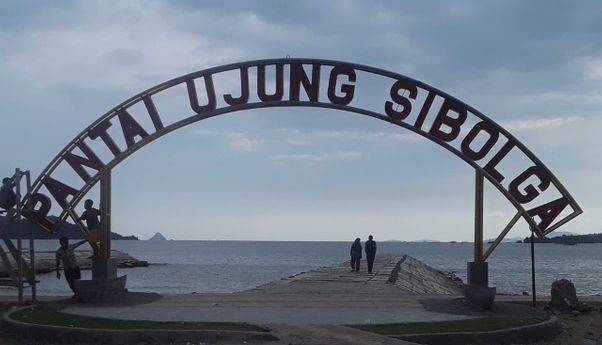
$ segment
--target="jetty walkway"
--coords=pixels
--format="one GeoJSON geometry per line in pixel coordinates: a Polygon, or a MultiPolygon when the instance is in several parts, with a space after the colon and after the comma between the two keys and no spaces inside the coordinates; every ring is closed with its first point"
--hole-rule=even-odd
{"type": "MultiPolygon", "coordinates": [[[[248,344],[328,345],[367,345],[376,344],[387,345],[414,344],[409,342],[351,328],[344,325],[450,321],[488,316],[482,312],[475,312],[462,305],[460,298],[462,294],[462,283],[449,274],[435,269],[409,256],[403,255],[377,255],[372,274],[351,272],[349,261],[333,266],[319,268],[237,293],[220,293],[167,295],[139,292],[127,292],[99,303],[89,304],[77,303],[70,300],[54,302],[62,304],[62,312],[85,316],[120,319],[125,320],[223,322],[245,322],[267,327],[280,341],[261,342],[249,341],[248,344]]],[[[509,310],[498,310],[493,314],[505,313],[514,318],[525,311],[509,310]]],[[[218,344],[232,344],[241,342],[229,342],[227,338],[218,344]]]]}
{"type": "Polygon", "coordinates": [[[437,321],[464,319],[472,316],[427,311],[419,300],[431,298],[454,299],[460,297],[462,291],[460,285],[444,273],[434,269],[409,256],[378,255],[375,262],[373,274],[352,272],[348,261],[335,266],[320,268],[238,293],[219,293],[153,296],[146,294],[131,293],[99,304],[75,304],[66,308],[64,312],[87,316],[110,317],[120,319],[166,321],[206,321],[247,322],[261,324],[283,323],[292,324],[328,324],[335,325],[350,324],[437,321]]]}

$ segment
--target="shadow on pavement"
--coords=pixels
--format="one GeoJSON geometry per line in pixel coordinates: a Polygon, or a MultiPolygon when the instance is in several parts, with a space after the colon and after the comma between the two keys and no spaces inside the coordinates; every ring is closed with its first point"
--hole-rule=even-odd
{"type": "Polygon", "coordinates": [[[478,317],[499,317],[522,318],[546,318],[550,315],[546,311],[526,305],[513,303],[501,302],[494,302],[490,310],[484,310],[476,309],[465,303],[464,298],[459,298],[455,299],[423,299],[419,301],[426,310],[437,312],[460,315],[466,315],[478,317]]]}

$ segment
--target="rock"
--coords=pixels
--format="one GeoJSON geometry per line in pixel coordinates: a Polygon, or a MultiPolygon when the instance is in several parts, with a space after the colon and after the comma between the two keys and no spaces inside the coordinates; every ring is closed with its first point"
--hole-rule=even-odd
{"type": "Polygon", "coordinates": [[[165,241],[167,240],[164,235],[159,232],[156,233],[156,234],[152,236],[149,240],[152,241],[165,241]]]}
{"type": "Polygon", "coordinates": [[[551,290],[551,298],[550,302],[546,306],[547,308],[553,310],[570,311],[574,309],[577,305],[578,301],[576,294],[576,290],[574,284],[570,280],[564,279],[560,279],[552,283],[551,290]]]}
{"type": "MultiPolygon", "coordinates": [[[[55,251],[40,251],[35,253],[35,263],[36,273],[44,273],[53,272],[55,269],[55,251]]],[[[111,257],[117,260],[117,265],[119,268],[140,267],[144,267],[148,266],[148,262],[136,259],[130,256],[129,254],[115,250],[111,250],[111,257]]],[[[81,269],[83,270],[92,268],[92,262],[91,258],[92,252],[91,250],[76,250],[74,253],[76,259],[81,269]]],[[[0,264],[0,277],[6,277],[8,274],[4,266],[0,264]]],[[[29,261],[29,253],[24,253],[24,257],[26,261],[29,261]]],[[[15,267],[16,265],[10,256],[11,267],[15,267]]]]}
{"type": "Polygon", "coordinates": [[[577,303],[574,307],[574,309],[579,311],[583,313],[584,312],[588,312],[595,311],[596,309],[595,307],[582,302],[577,302],[577,303]]]}

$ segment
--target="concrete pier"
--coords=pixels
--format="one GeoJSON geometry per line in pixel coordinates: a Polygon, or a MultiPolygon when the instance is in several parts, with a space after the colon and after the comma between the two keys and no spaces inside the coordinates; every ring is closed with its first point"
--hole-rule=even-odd
{"type": "Polygon", "coordinates": [[[415,344],[410,342],[349,328],[345,325],[451,321],[489,316],[524,317],[545,317],[525,306],[499,306],[496,311],[476,311],[462,302],[462,287],[456,279],[413,258],[402,255],[378,255],[374,266],[373,275],[364,272],[352,273],[349,261],[334,266],[324,267],[302,273],[249,290],[236,293],[169,295],[129,292],[112,297],[95,304],[69,304],[61,311],[78,315],[129,320],[221,322],[245,322],[267,327],[279,340],[268,344],[305,345],[338,345],[415,344]]]}
{"type": "Polygon", "coordinates": [[[303,324],[347,324],[373,322],[378,323],[437,321],[462,319],[468,316],[447,314],[425,310],[419,300],[433,297],[449,299],[459,298],[462,294],[462,287],[446,274],[430,267],[409,256],[377,255],[372,275],[365,272],[352,273],[349,261],[333,266],[319,268],[248,290],[236,293],[224,293],[165,295],[151,302],[125,307],[122,300],[108,301],[101,306],[76,305],[66,308],[66,312],[91,316],[108,316],[120,319],[141,319],[161,321],[173,320],[190,321],[218,321],[249,322],[261,324],[280,323],[303,324]]]}
{"type": "Polygon", "coordinates": [[[323,294],[332,291],[350,293],[371,292],[375,294],[390,291],[398,295],[427,295],[431,294],[440,295],[463,295],[463,286],[460,280],[456,280],[448,273],[437,270],[408,255],[378,255],[375,260],[373,274],[369,274],[363,270],[357,273],[351,271],[349,261],[333,266],[323,267],[270,283],[248,291],[256,293],[319,293],[323,294]]]}

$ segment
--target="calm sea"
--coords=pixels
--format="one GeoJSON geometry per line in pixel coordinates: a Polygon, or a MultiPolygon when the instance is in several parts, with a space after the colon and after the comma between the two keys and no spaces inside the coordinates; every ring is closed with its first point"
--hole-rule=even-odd
{"type": "MultiPolygon", "coordinates": [[[[120,269],[118,274],[128,276],[127,288],[131,291],[140,291],[164,293],[221,292],[231,292],[244,290],[321,266],[337,264],[348,259],[350,242],[293,242],[205,241],[113,241],[113,248],[128,253],[134,257],[151,263],[150,267],[140,268],[120,269]]],[[[555,279],[565,278],[573,281],[580,295],[602,295],[602,281],[600,277],[602,262],[602,244],[581,244],[574,246],[550,244],[535,244],[536,272],[536,288],[539,294],[549,294],[550,285],[555,279]]],[[[520,294],[524,291],[531,292],[531,277],[530,246],[526,244],[505,243],[500,245],[489,259],[490,285],[497,287],[499,293],[520,294]]],[[[472,260],[473,248],[472,243],[426,243],[378,242],[378,253],[408,254],[440,270],[453,271],[464,280],[466,279],[466,262],[472,260]]],[[[54,273],[37,275],[39,280],[38,291],[39,295],[61,295],[70,293],[64,279],[58,280],[54,273]]],[[[55,250],[58,246],[57,240],[36,240],[36,250],[55,250]]],[[[15,289],[0,288],[0,294],[16,294],[15,289]]],[[[83,271],[83,279],[90,279],[91,271],[83,271]]]]}

